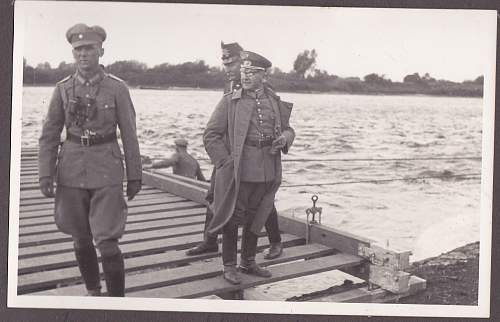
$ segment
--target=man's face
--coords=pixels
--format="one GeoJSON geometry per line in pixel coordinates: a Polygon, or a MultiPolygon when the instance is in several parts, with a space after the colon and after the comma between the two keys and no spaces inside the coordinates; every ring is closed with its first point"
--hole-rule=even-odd
{"type": "Polygon", "coordinates": [[[98,67],[99,63],[99,59],[103,54],[104,50],[100,44],[91,44],[79,46],[73,49],[73,56],[78,69],[85,71],[90,71],[94,70],[98,67]]]}
{"type": "Polygon", "coordinates": [[[263,70],[251,69],[246,68],[242,68],[241,71],[241,83],[243,88],[247,90],[255,90],[261,88],[263,85],[263,81],[265,77],[265,71],[263,70]]]}
{"type": "Polygon", "coordinates": [[[237,59],[229,63],[223,64],[226,75],[228,80],[231,81],[239,80],[240,78],[240,74],[241,60],[237,59]]]}

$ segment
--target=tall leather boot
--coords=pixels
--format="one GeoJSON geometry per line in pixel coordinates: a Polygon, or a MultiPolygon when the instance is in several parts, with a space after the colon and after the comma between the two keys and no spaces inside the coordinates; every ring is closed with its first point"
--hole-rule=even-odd
{"type": "Polygon", "coordinates": [[[100,296],[101,292],[101,288],[97,255],[95,247],[92,244],[85,247],[79,247],[75,246],[74,250],[77,263],[86,287],[89,296],[100,296]]]}
{"type": "Polygon", "coordinates": [[[102,257],[102,264],[106,283],[108,296],[115,297],[124,297],[125,282],[124,269],[124,262],[123,257],[121,252],[111,256],[102,257]]]}

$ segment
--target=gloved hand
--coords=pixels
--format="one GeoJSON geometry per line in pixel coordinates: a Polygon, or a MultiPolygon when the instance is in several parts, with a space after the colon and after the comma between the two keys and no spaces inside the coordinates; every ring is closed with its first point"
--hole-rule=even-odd
{"type": "Polygon", "coordinates": [[[270,153],[274,155],[275,154],[286,146],[287,140],[286,142],[286,137],[283,135],[281,135],[274,140],[273,139],[272,145],[270,151],[270,153]]]}
{"type": "Polygon", "coordinates": [[[129,180],[127,183],[127,196],[129,201],[133,199],[137,193],[141,190],[141,180],[129,180]]]}
{"type": "Polygon", "coordinates": [[[40,190],[44,196],[50,198],[54,198],[55,194],[54,193],[54,181],[52,177],[41,177],[39,181],[40,190]]]}

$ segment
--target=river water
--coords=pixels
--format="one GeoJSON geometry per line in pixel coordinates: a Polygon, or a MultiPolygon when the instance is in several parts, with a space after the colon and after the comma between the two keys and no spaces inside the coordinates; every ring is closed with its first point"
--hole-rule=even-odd
{"type": "MultiPolygon", "coordinates": [[[[293,212],[297,216],[304,216],[304,210],[312,205],[310,199],[313,193],[319,196],[318,206],[323,208],[323,224],[375,240],[385,246],[413,251],[412,261],[429,257],[479,239],[480,185],[481,159],[460,159],[460,157],[481,157],[482,115],[482,99],[417,96],[377,96],[330,94],[302,94],[282,93],[281,98],[294,103],[291,123],[298,134],[289,154],[283,157],[284,175],[283,185],[277,196],[277,209],[293,212]],[[452,157],[448,160],[414,160],[429,157],[452,157]],[[369,180],[383,180],[408,178],[408,180],[373,182],[358,182],[369,180]],[[463,174],[475,174],[466,178],[454,177],[463,174]],[[379,159],[406,159],[402,160],[383,160],[379,159]],[[308,159],[300,162],[291,160],[308,159]]],[[[142,154],[154,158],[168,157],[173,151],[175,138],[184,137],[189,140],[189,150],[200,162],[206,178],[210,176],[211,166],[202,144],[202,134],[210,114],[222,95],[219,91],[167,90],[148,90],[132,89],[131,94],[137,113],[137,125],[142,154]]],[[[47,87],[25,87],[23,93],[22,146],[36,146],[42,123],[53,88],[47,87]]]]}

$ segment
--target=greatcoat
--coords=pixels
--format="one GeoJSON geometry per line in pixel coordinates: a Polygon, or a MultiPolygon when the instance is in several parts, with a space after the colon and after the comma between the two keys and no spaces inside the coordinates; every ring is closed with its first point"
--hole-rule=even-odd
{"type": "MultiPolygon", "coordinates": [[[[239,190],[241,169],[240,170],[242,152],[254,108],[254,104],[249,104],[247,100],[241,100],[243,89],[239,89],[225,95],[217,105],[207,125],[203,137],[205,148],[216,168],[213,209],[214,215],[208,228],[208,234],[216,234],[229,220],[233,214],[239,190]]],[[[282,151],[286,154],[295,137],[295,133],[289,122],[291,111],[293,104],[283,101],[273,92],[266,89],[266,93],[270,101],[275,115],[275,132],[277,136],[283,134],[286,139],[286,144],[282,151]]],[[[258,208],[251,226],[252,233],[259,233],[264,225],[273,207],[276,193],[281,183],[282,174],[281,159],[281,153],[279,150],[275,157],[275,164],[276,176],[269,191],[264,197],[258,208]]]]}

